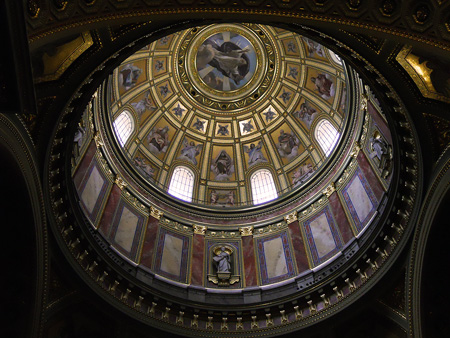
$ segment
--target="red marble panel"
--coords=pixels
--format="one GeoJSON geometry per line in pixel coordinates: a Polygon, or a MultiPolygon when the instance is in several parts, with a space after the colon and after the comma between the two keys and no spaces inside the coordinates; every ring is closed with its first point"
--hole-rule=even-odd
{"type": "Polygon", "coordinates": [[[336,192],[335,192],[329,197],[329,201],[331,209],[337,224],[343,240],[344,244],[345,244],[354,237],[351,227],[340,200],[336,192]]]}
{"type": "Polygon", "coordinates": [[[79,187],[89,167],[97,149],[94,140],[91,140],[91,142],[84,156],[75,173],[73,178],[75,185],[76,189],[79,190],[79,187]]]}
{"type": "Polygon", "coordinates": [[[254,241],[252,236],[242,236],[243,259],[244,264],[245,284],[247,286],[257,286],[257,276],[255,258],[254,245],[254,241]]]}
{"type": "Polygon", "coordinates": [[[147,225],[147,229],[145,234],[145,238],[142,251],[140,262],[142,265],[150,269],[152,268],[153,253],[156,249],[156,245],[157,235],[159,227],[159,220],[151,216],[149,216],[147,225]]]}
{"type": "Polygon", "coordinates": [[[388,143],[392,144],[392,138],[387,124],[383,117],[380,114],[375,108],[371,102],[369,100],[367,110],[368,112],[372,117],[374,121],[377,125],[383,134],[386,138],[388,142],[388,143]]]}
{"type": "Polygon", "coordinates": [[[191,284],[196,285],[203,285],[203,274],[204,252],[205,240],[204,235],[194,234],[193,239],[193,252],[192,256],[191,279],[191,284]]]}
{"type": "Polygon", "coordinates": [[[383,196],[384,190],[379,180],[377,175],[373,170],[364,153],[364,152],[360,151],[357,158],[358,163],[364,175],[371,187],[378,201],[380,201],[382,194],[383,196]]]}
{"type": "Polygon", "coordinates": [[[299,274],[306,270],[310,269],[309,268],[305,245],[302,237],[298,220],[289,224],[289,231],[291,238],[293,246],[294,254],[297,265],[297,269],[299,274]]]}
{"type": "Polygon", "coordinates": [[[107,202],[101,219],[98,227],[100,233],[107,237],[109,236],[110,229],[113,222],[114,215],[120,200],[121,192],[118,186],[114,184],[112,188],[107,202]]]}

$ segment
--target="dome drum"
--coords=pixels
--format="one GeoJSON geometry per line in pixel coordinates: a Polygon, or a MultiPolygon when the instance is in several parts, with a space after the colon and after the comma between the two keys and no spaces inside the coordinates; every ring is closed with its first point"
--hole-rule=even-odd
{"type": "MultiPolygon", "coordinates": [[[[353,71],[335,63],[340,60],[324,47],[294,33],[271,27],[265,28],[268,36],[276,37],[276,49],[287,54],[274,56],[274,72],[283,78],[249,104],[249,108],[227,116],[221,108],[206,109],[178,82],[179,58],[170,61],[163,48],[172,48],[184,33],[176,33],[165,42],[157,39],[122,63],[97,91],[86,108],[74,139],[66,142],[72,156],[71,169],[62,173],[73,183],[66,192],[48,190],[49,199],[74,206],[77,215],[61,215],[56,202],[51,221],[60,235],[58,240],[75,267],[106,300],[149,323],[194,336],[200,332],[208,337],[210,328],[225,325],[230,334],[239,336],[241,327],[262,335],[291,330],[318,320],[317,314],[329,314],[351,302],[365,292],[363,287],[378,278],[404,236],[410,216],[409,207],[394,196],[405,187],[397,188],[399,175],[407,170],[392,158],[401,137],[415,140],[407,116],[401,107],[395,112],[405,127],[391,133],[392,127],[379,102],[353,71]],[[289,192],[267,204],[253,205],[248,189],[251,175],[259,170],[269,170],[279,190],[289,192]],[[193,198],[204,202],[191,204],[162,193],[158,183],[167,188],[175,168],[186,167],[196,178],[193,198]],[[328,120],[340,138],[330,156],[314,138],[304,138],[303,134],[311,134],[322,118],[328,120]],[[113,127],[115,119],[125,111],[129,111],[137,128],[120,146],[113,127]],[[298,52],[303,54],[305,62],[296,64],[288,46],[289,39],[293,39],[298,52]],[[296,81],[288,76],[294,66],[303,67],[296,81]],[[223,318],[218,317],[216,304],[222,304],[223,318]],[[298,151],[291,159],[288,155],[296,146],[298,151]],[[158,73],[157,60],[164,61],[158,73]],[[204,126],[204,134],[194,126],[204,126]],[[335,85],[333,98],[330,82],[335,85]]],[[[50,175],[58,166],[54,155],[58,150],[54,144],[49,153],[49,187],[61,174],[50,175]]],[[[64,138],[64,120],[74,115],[68,109],[62,116],[53,139],[64,138]]],[[[208,84],[200,78],[190,78],[198,93],[206,94],[208,84]]],[[[197,50],[212,35],[198,28],[197,50]]],[[[257,37],[242,35],[258,49],[257,37]]],[[[406,174],[403,179],[416,186],[413,176],[406,174]]],[[[241,59],[246,46],[239,46],[237,54],[241,59]]],[[[199,66],[194,63],[187,67],[192,74],[199,66]]]]}

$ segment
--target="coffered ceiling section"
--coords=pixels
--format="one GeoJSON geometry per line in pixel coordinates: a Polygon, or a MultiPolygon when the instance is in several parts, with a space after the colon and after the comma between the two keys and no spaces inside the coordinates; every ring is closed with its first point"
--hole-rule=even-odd
{"type": "Polygon", "coordinates": [[[254,24],[218,24],[188,29],[159,39],[136,52],[115,69],[108,82],[108,105],[110,121],[125,156],[136,171],[150,184],[168,191],[175,168],[183,167],[193,176],[194,185],[191,198],[192,203],[233,207],[256,204],[258,192],[252,191],[252,177],[262,170],[273,178],[277,197],[305,184],[318,173],[338,142],[347,120],[347,84],[345,67],[338,55],[310,39],[279,28],[254,24]]]}

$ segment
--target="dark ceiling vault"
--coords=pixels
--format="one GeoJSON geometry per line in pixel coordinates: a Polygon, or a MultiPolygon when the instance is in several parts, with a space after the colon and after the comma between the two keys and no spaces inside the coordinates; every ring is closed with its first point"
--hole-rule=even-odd
{"type": "MultiPolygon", "coordinates": [[[[301,31],[339,52],[349,64],[361,71],[363,79],[372,84],[377,97],[383,97],[383,105],[394,117],[389,120],[400,145],[397,163],[403,176],[398,177],[398,195],[391,198],[389,207],[393,211],[383,219],[389,225],[399,217],[411,220],[391,263],[385,266],[384,276],[361,292],[361,297],[326,320],[302,329],[301,334],[306,337],[425,337],[443,336],[450,330],[441,313],[449,312],[439,294],[445,291],[445,280],[437,278],[446,256],[440,248],[445,247],[445,207],[448,203],[450,152],[448,148],[450,119],[448,101],[426,97],[396,57],[405,46],[411,46],[415,54],[447,64],[450,59],[450,3],[443,1],[402,1],[388,0],[373,2],[355,0],[341,1],[218,1],[82,0],[78,1],[24,0],[23,6],[1,2],[8,21],[2,23],[13,42],[0,61],[0,108],[1,158],[6,164],[2,170],[3,218],[7,232],[7,257],[1,261],[8,275],[2,287],[1,306],[22,314],[22,321],[6,322],[1,327],[14,327],[18,330],[2,331],[8,336],[65,337],[161,337],[167,334],[144,323],[143,315],[133,320],[129,310],[111,305],[85,277],[83,271],[93,267],[93,243],[88,243],[80,230],[74,237],[69,227],[76,219],[73,211],[65,207],[69,198],[64,169],[71,165],[64,155],[82,112],[97,87],[118,64],[148,42],[181,29],[207,23],[251,21],[301,31]],[[64,70],[50,81],[38,81],[39,60],[44,54],[57,55],[59,46],[79,36],[84,31],[92,35],[92,44],[63,66],[64,70]],[[75,264],[83,253],[76,246],[77,235],[87,253],[79,265],[75,264]],[[403,116],[394,110],[397,95],[407,113],[403,116]],[[52,235],[47,239],[47,219],[50,219],[52,235]],[[18,73],[18,84],[7,79],[18,73]],[[30,71],[32,61],[34,66],[34,83],[30,71]],[[34,87],[36,102],[28,91],[34,87]],[[14,60],[14,72],[6,67],[14,60]],[[25,29],[25,20],[28,39],[20,31],[25,29]],[[386,79],[377,81],[379,73],[386,79]],[[417,148],[408,146],[417,141],[417,148]]],[[[390,245],[384,238],[397,230],[385,228],[361,260],[373,256],[377,247],[390,245]]],[[[157,295],[152,301],[170,308],[178,307],[157,295]]],[[[115,275],[122,284],[121,274],[107,268],[109,278],[115,275]]],[[[211,315],[219,318],[222,314],[217,308],[211,315]]],[[[108,266],[107,261],[98,261],[99,266],[108,266]]],[[[294,332],[285,335],[294,337],[300,333],[294,332]]]]}

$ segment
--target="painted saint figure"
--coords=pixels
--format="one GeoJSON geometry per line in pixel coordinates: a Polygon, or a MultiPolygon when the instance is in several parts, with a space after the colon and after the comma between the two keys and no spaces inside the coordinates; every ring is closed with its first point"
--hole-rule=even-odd
{"type": "Polygon", "coordinates": [[[141,157],[135,157],[134,159],[134,163],[138,170],[142,172],[146,178],[151,179],[152,179],[155,173],[155,169],[153,168],[148,164],[147,164],[145,159],[141,157]]]}
{"type": "Polygon", "coordinates": [[[144,98],[137,102],[135,102],[131,103],[131,104],[140,118],[145,111],[149,110],[152,111],[156,109],[156,107],[153,102],[150,95],[150,91],[148,91],[144,98]]]}
{"type": "Polygon", "coordinates": [[[235,198],[234,191],[229,191],[228,196],[226,203],[227,205],[234,206],[235,198]]]}
{"type": "Polygon", "coordinates": [[[139,77],[142,73],[142,71],[139,67],[135,66],[132,64],[128,64],[124,66],[120,72],[121,80],[120,82],[123,87],[127,90],[136,85],[136,83],[139,77]]]}
{"type": "Polygon", "coordinates": [[[312,77],[311,80],[314,84],[315,86],[315,90],[317,90],[322,98],[327,99],[335,95],[335,89],[334,84],[330,75],[328,74],[320,73],[316,77],[312,77]]]}
{"type": "Polygon", "coordinates": [[[217,193],[215,189],[213,189],[212,191],[211,189],[210,196],[210,203],[213,204],[217,204],[219,198],[217,193]]]}
{"type": "Polygon", "coordinates": [[[301,165],[293,174],[292,180],[292,184],[295,186],[298,186],[302,184],[313,174],[314,170],[313,165],[309,163],[307,164],[301,165]]]}
{"type": "Polygon", "coordinates": [[[156,154],[165,153],[167,150],[169,143],[169,133],[168,135],[169,128],[170,127],[166,126],[162,128],[160,127],[154,127],[151,131],[148,136],[148,142],[150,150],[151,151],[156,154]]]}
{"type": "Polygon", "coordinates": [[[213,257],[217,270],[218,273],[230,273],[231,266],[231,262],[229,253],[225,250],[225,247],[222,247],[220,253],[213,257]]]}
{"type": "Polygon", "coordinates": [[[248,165],[251,166],[254,164],[261,162],[267,162],[267,160],[262,153],[262,144],[260,140],[257,146],[256,145],[252,143],[249,147],[245,145],[243,146],[244,152],[248,154],[249,158],[248,161],[248,165]]]}
{"type": "Polygon", "coordinates": [[[221,150],[219,154],[217,156],[213,161],[211,167],[211,169],[215,175],[215,180],[221,181],[226,180],[228,180],[232,173],[234,173],[234,164],[232,159],[225,150],[221,150]]]}
{"type": "Polygon", "coordinates": [[[233,80],[236,85],[239,85],[240,81],[244,79],[249,70],[249,59],[245,54],[250,51],[250,47],[248,46],[241,48],[234,43],[229,41],[223,43],[219,46],[216,40],[208,39],[198,48],[197,57],[197,71],[205,68],[208,64],[212,66],[225,76],[233,80]]]}
{"type": "Polygon", "coordinates": [[[311,124],[316,116],[317,116],[317,111],[307,100],[300,105],[300,109],[294,112],[294,116],[298,118],[305,123],[308,129],[311,127],[311,124]]]}
{"type": "Polygon", "coordinates": [[[196,165],[198,164],[196,157],[197,156],[199,155],[202,149],[202,144],[197,144],[196,146],[194,141],[189,142],[186,138],[184,138],[183,143],[183,149],[181,149],[181,155],[178,157],[181,159],[185,159],[196,165]]]}
{"type": "Polygon", "coordinates": [[[278,138],[278,142],[277,147],[279,153],[282,157],[291,158],[292,158],[297,155],[298,149],[300,142],[297,137],[291,134],[292,133],[287,133],[282,129],[281,128],[280,133],[280,134],[278,138]]]}

